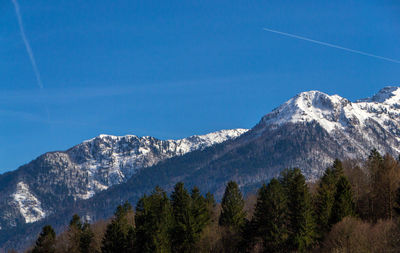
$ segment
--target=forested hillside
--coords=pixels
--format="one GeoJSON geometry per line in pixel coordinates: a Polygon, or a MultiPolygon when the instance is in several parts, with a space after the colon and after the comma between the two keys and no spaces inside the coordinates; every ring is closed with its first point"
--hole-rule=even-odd
{"type": "Polygon", "coordinates": [[[308,184],[299,168],[282,170],[280,176],[271,180],[258,189],[257,195],[248,195],[244,198],[238,184],[233,181],[227,182],[221,202],[217,204],[212,194],[200,192],[198,188],[186,189],[183,182],[178,182],[170,195],[158,186],[150,194],[142,196],[134,209],[128,201],[117,207],[112,219],[99,221],[92,224],[87,223],[84,218],[74,215],[65,231],[56,236],[52,226],[44,226],[35,244],[27,251],[32,252],[193,252],[398,252],[400,248],[400,228],[399,224],[400,212],[400,161],[388,154],[382,156],[377,150],[372,150],[368,158],[362,163],[349,160],[343,161],[337,160],[327,168],[319,181],[308,184]]]}

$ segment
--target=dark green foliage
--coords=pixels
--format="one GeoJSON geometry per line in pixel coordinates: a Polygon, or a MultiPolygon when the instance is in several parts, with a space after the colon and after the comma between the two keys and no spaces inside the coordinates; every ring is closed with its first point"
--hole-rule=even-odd
{"type": "Polygon", "coordinates": [[[210,221],[211,217],[210,206],[214,206],[214,200],[212,196],[211,197],[210,195],[208,200],[202,196],[200,194],[200,190],[196,187],[195,186],[192,190],[191,197],[191,207],[190,207],[194,222],[193,224],[193,228],[194,240],[197,242],[204,228],[210,221]]]}
{"type": "Polygon", "coordinates": [[[288,234],[289,234],[287,247],[292,250],[296,250],[302,252],[311,247],[315,240],[316,235],[315,232],[315,222],[313,216],[313,211],[311,197],[309,190],[305,182],[305,178],[301,173],[300,169],[294,168],[296,169],[286,170],[281,174],[281,182],[286,192],[288,204],[288,234]]]}
{"type": "Polygon", "coordinates": [[[396,192],[396,203],[394,209],[397,214],[400,215],[400,187],[399,187],[396,192]]]}
{"type": "Polygon", "coordinates": [[[288,218],[288,214],[287,197],[281,183],[276,179],[272,179],[268,185],[264,185],[259,191],[252,225],[256,231],[255,233],[257,237],[261,239],[264,251],[267,252],[286,252],[285,244],[288,238],[287,222],[288,218]]]}
{"type": "Polygon", "coordinates": [[[246,219],[245,218],[245,222],[240,232],[239,237],[240,235],[240,240],[237,245],[238,252],[253,252],[253,249],[255,245],[258,241],[260,236],[258,232],[259,230],[259,224],[256,224],[254,218],[250,221],[246,219]]]}
{"type": "Polygon", "coordinates": [[[128,216],[132,211],[132,206],[127,202],[123,205],[118,206],[113,219],[107,227],[105,234],[102,241],[102,245],[101,249],[103,253],[122,252],[120,253],[128,252],[128,244],[129,246],[128,237],[128,232],[130,231],[131,227],[128,221],[128,216]]]}
{"type": "Polygon", "coordinates": [[[51,226],[47,225],[42,228],[42,231],[39,236],[37,240],[34,248],[31,253],[51,253],[55,252],[56,233],[55,232],[51,226]]]}
{"type": "Polygon", "coordinates": [[[383,162],[383,158],[381,154],[378,152],[376,148],[373,148],[370,153],[368,159],[370,162],[379,163],[383,162]]]}
{"type": "Polygon", "coordinates": [[[208,211],[212,218],[214,215],[214,210],[216,205],[216,201],[215,200],[214,195],[209,192],[206,195],[205,200],[208,211]]]}
{"type": "Polygon", "coordinates": [[[69,241],[68,247],[68,251],[71,253],[75,253],[80,252],[80,241],[82,229],[82,225],[80,217],[76,214],[74,214],[69,224],[68,233],[68,243],[69,241]]]}
{"type": "Polygon", "coordinates": [[[92,231],[89,223],[84,223],[81,228],[81,232],[79,244],[80,252],[82,253],[86,253],[93,252],[92,245],[91,245],[93,241],[94,235],[93,231],[92,231]]]}
{"type": "Polygon", "coordinates": [[[81,230],[82,226],[82,223],[80,218],[79,215],[75,214],[74,214],[70,222],[69,227],[71,228],[75,228],[81,230]]]}
{"type": "Polygon", "coordinates": [[[320,180],[317,190],[317,193],[315,199],[315,204],[316,218],[317,228],[319,235],[321,239],[325,233],[329,231],[332,225],[332,209],[334,205],[337,185],[339,178],[343,176],[343,168],[342,164],[340,160],[336,159],[333,164],[332,168],[327,168],[323,176],[320,180]]]}
{"type": "Polygon", "coordinates": [[[334,204],[335,200],[336,186],[337,178],[336,180],[335,174],[331,168],[328,168],[321,179],[317,191],[317,195],[315,200],[316,212],[316,220],[318,228],[318,231],[322,234],[330,230],[331,224],[331,220],[332,208],[334,204]]]}
{"type": "Polygon", "coordinates": [[[91,247],[92,242],[94,237],[94,234],[91,229],[90,224],[85,222],[83,225],[80,218],[77,214],[74,214],[70,222],[68,230],[68,237],[69,245],[68,249],[69,253],[79,252],[83,253],[87,253],[92,252],[91,247]]]}
{"type": "Polygon", "coordinates": [[[222,209],[221,214],[219,220],[219,225],[226,227],[239,231],[245,222],[245,218],[246,214],[244,210],[244,201],[242,195],[238,186],[236,182],[231,181],[227,184],[222,200],[221,205],[222,209]]]}
{"type": "Polygon", "coordinates": [[[341,176],[343,176],[344,171],[342,162],[338,159],[335,159],[334,163],[333,164],[332,169],[334,173],[336,178],[338,179],[341,176]]]}
{"type": "MultiPolygon", "coordinates": [[[[135,252],[171,252],[171,245],[169,235],[172,225],[172,214],[170,202],[165,192],[157,186],[150,196],[145,196],[140,199],[137,205],[135,219],[136,229],[133,247],[135,252]]],[[[129,237],[133,237],[132,233],[129,237]]]]}
{"type": "Polygon", "coordinates": [[[188,192],[184,187],[184,183],[180,182],[175,185],[174,190],[171,196],[171,200],[173,209],[174,224],[171,232],[172,250],[174,252],[189,252],[193,249],[197,239],[198,239],[198,235],[195,223],[196,223],[194,215],[192,212],[192,199],[188,192]]]}
{"type": "Polygon", "coordinates": [[[344,217],[349,216],[354,216],[355,214],[355,204],[354,204],[352,192],[350,184],[347,178],[343,176],[341,177],[340,177],[337,183],[337,188],[335,196],[335,201],[332,210],[331,224],[334,224],[342,220],[344,217]]]}

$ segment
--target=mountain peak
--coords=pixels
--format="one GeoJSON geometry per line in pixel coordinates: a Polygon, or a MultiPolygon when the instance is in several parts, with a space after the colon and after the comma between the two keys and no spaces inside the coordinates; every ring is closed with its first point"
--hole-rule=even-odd
{"type": "Polygon", "coordinates": [[[280,124],[290,122],[292,123],[318,121],[323,127],[329,131],[334,129],[336,125],[332,122],[338,122],[341,109],[351,103],[348,100],[337,95],[330,95],[313,89],[312,91],[302,92],[297,95],[270,113],[261,120],[266,124],[282,125],[280,124]]]}
{"type": "Polygon", "coordinates": [[[394,104],[399,104],[400,102],[400,87],[396,86],[388,86],[383,88],[377,93],[374,96],[364,99],[358,101],[363,102],[373,102],[377,103],[394,104]]]}
{"type": "Polygon", "coordinates": [[[346,129],[350,126],[353,128],[363,128],[370,123],[366,122],[372,120],[388,130],[388,132],[397,136],[399,132],[398,122],[393,121],[393,117],[400,117],[400,87],[386,87],[370,98],[359,100],[353,103],[346,99],[337,95],[329,95],[319,91],[309,91],[300,93],[270,113],[263,117],[261,123],[268,127],[273,126],[278,126],[288,123],[295,123],[316,122],[329,133],[335,130],[346,129]]]}

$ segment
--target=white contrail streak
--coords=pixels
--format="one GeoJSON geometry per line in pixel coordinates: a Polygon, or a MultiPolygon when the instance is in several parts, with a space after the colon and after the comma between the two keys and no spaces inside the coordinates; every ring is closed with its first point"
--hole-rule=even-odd
{"type": "Polygon", "coordinates": [[[15,10],[17,17],[21,35],[31,62],[32,67],[35,74],[38,86],[42,89],[43,89],[43,82],[42,84],[40,73],[37,67],[37,66],[33,52],[31,48],[28,40],[25,34],[24,28],[20,11],[19,5],[17,1],[18,0],[12,0],[13,4],[14,4],[15,10]]]}
{"type": "Polygon", "coordinates": [[[325,46],[343,50],[354,53],[362,55],[376,58],[396,63],[400,63],[400,60],[393,59],[376,55],[369,53],[344,47],[316,40],[297,35],[283,32],[266,28],[263,28],[264,31],[266,31],[278,34],[285,36],[294,38],[310,42],[317,44],[323,45],[325,46]]]}

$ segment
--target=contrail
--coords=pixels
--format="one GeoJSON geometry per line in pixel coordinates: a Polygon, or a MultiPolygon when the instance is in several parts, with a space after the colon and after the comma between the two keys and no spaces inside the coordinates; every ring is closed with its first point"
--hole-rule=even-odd
{"type": "Polygon", "coordinates": [[[376,58],[396,63],[400,63],[400,60],[393,59],[365,52],[348,48],[337,45],[316,40],[297,35],[283,32],[266,28],[263,28],[264,31],[266,31],[278,34],[285,36],[294,38],[310,42],[317,44],[323,45],[325,46],[343,50],[354,53],[362,55],[376,58]]]}
{"type": "Polygon", "coordinates": [[[21,15],[19,5],[17,1],[18,0],[12,0],[13,4],[14,4],[15,10],[17,17],[21,35],[31,62],[32,67],[36,77],[37,83],[41,90],[42,88],[43,90],[43,84],[41,80],[40,73],[37,67],[34,55],[29,43],[29,42],[25,34],[21,15]]]}

